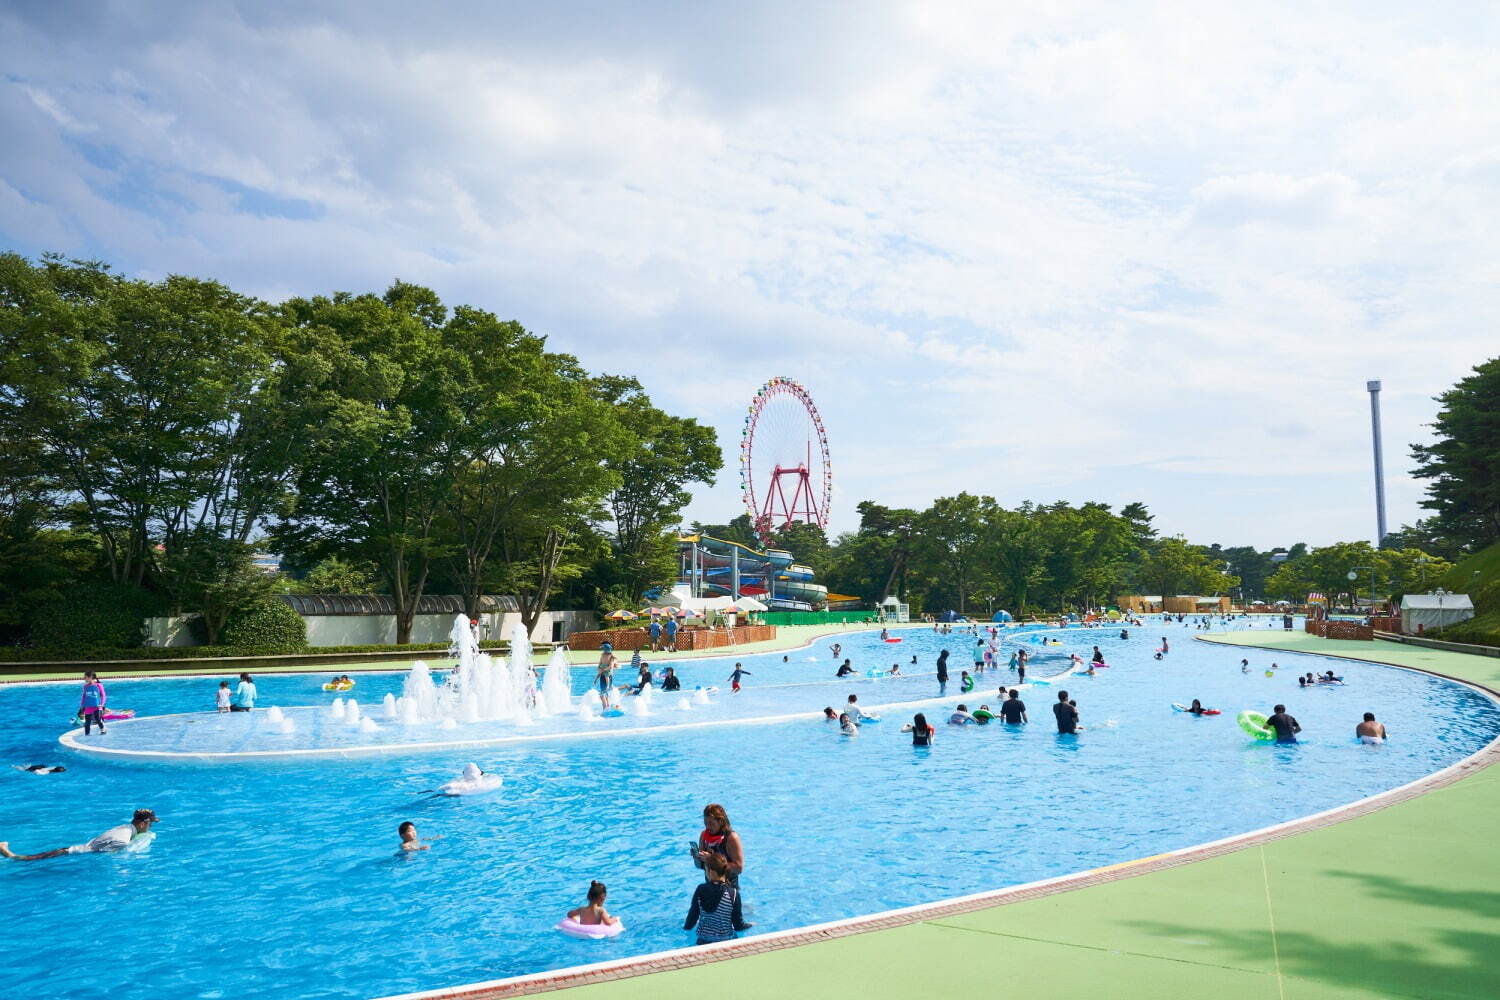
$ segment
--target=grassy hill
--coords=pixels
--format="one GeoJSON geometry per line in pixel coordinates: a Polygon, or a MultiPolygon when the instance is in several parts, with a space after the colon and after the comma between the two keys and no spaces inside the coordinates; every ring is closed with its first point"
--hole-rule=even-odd
{"type": "Polygon", "coordinates": [[[1475,605],[1476,617],[1470,621],[1442,630],[1442,638],[1457,641],[1500,646],[1500,542],[1458,562],[1438,584],[1449,592],[1469,594],[1475,605]]]}

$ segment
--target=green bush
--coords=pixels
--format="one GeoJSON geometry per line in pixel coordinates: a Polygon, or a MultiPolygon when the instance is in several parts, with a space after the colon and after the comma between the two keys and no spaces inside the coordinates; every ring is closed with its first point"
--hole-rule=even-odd
{"type": "Polygon", "coordinates": [[[256,651],[262,654],[287,654],[303,652],[306,647],[306,626],[301,616],[283,601],[270,599],[258,602],[231,614],[226,621],[220,637],[225,646],[256,651]]]}
{"type": "MultiPolygon", "coordinates": [[[[448,647],[446,642],[404,645],[357,645],[305,648],[294,654],[268,654],[265,649],[224,646],[143,647],[128,650],[108,649],[80,650],[0,648],[0,662],[88,661],[115,660],[146,661],[209,658],[234,658],[271,655],[380,653],[413,654],[428,652],[445,652],[448,647]]],[[[488,650],[508,650],[508,641],[487,640],[480,643],[481,648],[488,650]]]]}
{"type": "Polygon", "coordinates": [[[74,652],[139,648],[144,637],[145,619],[166,613],[165,600],[159,596],[133,585],[104,582],[93,582],[76,585],[38,607],[30,622],[30,639],[33,645],[43,649],[74,652]]]}

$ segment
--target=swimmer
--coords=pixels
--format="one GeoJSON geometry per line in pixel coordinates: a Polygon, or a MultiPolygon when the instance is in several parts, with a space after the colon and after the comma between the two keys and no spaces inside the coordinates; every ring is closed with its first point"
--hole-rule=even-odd
{"type": "Polygon", "coordinates": [[[1129,634],[1128,630],[1122,629],[1119,635],[1120,639],[1129,639],[1129,634]]]}
{"type": "Polygon", "coordinates": [[[840,715],[830,706],[823,709],[825,721],[839,721],[840,715]]]}
{"type": "Polygon", "coordinates": [[[973,690],[975,686],[975,681],[968,671],[961,671],[961,693],[967,693],[973,690]]]}
{"type": "Polygon", "coordinates": [[[1241,670],[1242,674],[1248,674],[1250,670],[1248,665],[1248,661],[1242,661],[1241,670]]]}
{"type": "Polygon", "coordinates": [[[232,693],[228,681],[221,681],[220,685],[216,693],[216,709],[217,713],[224,714],[229,713],[231,709],[231,699],[232,693]]]}
{"type": "Polygon", "coordinates": [[[8,842],[0,842],[0,856],[13,860],[26,861],[42,860],[67,854],[98,853],[114,852],[129,847],[136,839],[150,835],[152,826],[159,821],[151,809],[139,809],[134,812],[132,821],[109,829],[84,844],[61,848],[30,855],[16,854],[9,849],[8,842]]]}
{"type": "Polygon", "coordinates": [[[875,717],[862,712],[857,703],[857,695],[849,694],[845,708],[845,712],[856,725],[863,723],[867,719],[874,719],[875,717]]]}
{"type": "Polygon", "coordinates": [[[45,774],[60,773],[66,770],[65,766],[59,765],[28,764],[30,765],[12,765],[17,770],[34,774],[45,774]]]}
{"type": "Polygon", "coordinates": [[[889,672],[889,676],[900,676],[900,665],[894,662],[889,672]]]}
{"type": "Polygon", "coordinates": [[[976,724],[977,721],[974,716],[969,713],[965,704],[960,703],[955,710],[950,716],[948,720],[948,725],[957,725],[976,724]]]}
{"type": "Polygon", "coordinates": [[[834,643],[831,648],[832,657],[836,659],[840,656],[842,645],[838,643],[834,643]]]}
{"type": "Polygon", "coordinates": [[[1164,655],[1161,651],[1157,651],[1154,655],[1154,659],[1159,661],[1163,659],[1163,655],[1164,655]]]}
{"type": "Polygon", "coordinates": [[[912,733],[912,745],[915,747],[932,745],[935,740],[935,729],[927,722],[923,713],[917,713],[914,717],[913,722],[904,725],[900,731],[904,733],[908,732],[912,733]]]}
{"type": "Polygon", "coordinates": [[[1356,735],[1363,743],[1376,740],[1385,741],[1388,737],[1386,727],[1381,723],[1377,722],[1374,713],[1367,712],[1363,713],[1363,721],[1356,726],[1356,735]]]}
{"type": "Polygon", "coordinates": [[[1199,715],[1203,715],[1207,710],[1201,705],[1201,701],[1198,699],[1193,699],[1190,707],[1188,710],[1190,714],[1199,715]]]}
{"type": "Polygon", "coordinates": [[[783,663],[788,663],[789,661],[789,656],[785,655],[783,657],[783,663]]]}
{"type": "Polygon", "coordinates": [[[618,918],[609,914],[604,906],[607,895],[607,890],[605,884],[594,879],[591,883],[587,893],[587,902],[585,906],[568,911],[566,917],[584,925],[613,925],[619,923],[618,918]]]}
{"type": "Polygon", "coordinates": [[[1092,658],[1091,662],[1098,664],[1104,663],[1104,656],[1098,646],[1094,646],[1093,649],[1092,658]]]}
{"type": "Polygon", "coordinates": [[[835,676],[841,678],[856,673],[850,664],[850,660],[846,658],[840,666],[835,676]]]}
{"type": "MultiPolygon", "coordinates": [[[[430,842],[425,843],[420,840],[416,827],[411,821],[403,821],[398,828],[398,834],[400,838],[400,851],[425,851],[429,849],[430,842]]],[[[431,841],[442,838],[434,837],[431,841]]]]}
{"type": "Polygon", "coordinates": [[[1160,651],[1163,655],[1169,652],[1169,645],[1167,637],[1163,636],[1161,640],[1162,645],[1161,646],[1160,651]]]}
{"type": "Polygon", "coordinates": [[[852,719],[848,713],[843,713],[838,718],[841,734],[847,736],[858,736],[858,724],[852,719]]]}
{"type": "Polygon", "coordinates": [[[1276,704],[1266,723],[1266,727],[1274,730],[1276,734],[1275,742],[1279,744],[1297,744],[1296,734],[1301,732],[1301,727],[1295,718],[1286,712],[1286,707],[1281,704],[1276,704]]]}
{"type": "Polygon", "coordinates": [[[678,691],[681,687],[680,679],[675,673],[674,669],[668,665],[665,670],[662,680],[662,691],[667,692],[678,691]]]}
{"type": "Polygon", "coordinates": [[[973,714],[973,718],[976,725],[987,725],[995,717],[987,704],[983,704],[973,714]]]}
{"type": "Polygon", "coordinates": [[[1335,676],[1333,672],[1329,669],[1322,677],[1318,678],[1318,683],[1333,684],[1343,684],[1342,678],[1335,676]]]}

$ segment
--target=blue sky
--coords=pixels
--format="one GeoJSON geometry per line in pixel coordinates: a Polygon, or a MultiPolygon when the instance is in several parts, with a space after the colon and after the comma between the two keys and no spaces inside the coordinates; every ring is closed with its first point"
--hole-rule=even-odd
{"type": "MultiPolygon", "coordinates": [[[[1265,546],[1372,536],[1374,525],[1365,379],[1382,377],[1392,526],[1420,515],[1406,444],[1424,439],[1435,396],[1496,350],[1500,119],[1496,24],[1483,5],[1231,5],[1105,4],[860,4],[809,10],[805,5],[20,3],[0,12],[0,246],[104,258],[131,275],[200,274],[267,297],[381,288],[399,276],[521,321],[595,370],[637,374],[662,406],[715,425],[732,460],[745,403],[767,377],[786,374],[808,385],[829,427],[836,481],[832,528],[854,528],[860,499],[917,507],[963,488],[1002,500],[1147,502],[1162,529],[1201,541],[1265,546]]],[[[723,521],[738,510],[734,469],[697,497],[688,516],[723,521]]]]}

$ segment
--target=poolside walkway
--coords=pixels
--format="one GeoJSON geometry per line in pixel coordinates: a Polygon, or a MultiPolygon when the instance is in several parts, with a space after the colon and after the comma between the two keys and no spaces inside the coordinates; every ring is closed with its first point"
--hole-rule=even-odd
{"type": "MultiPolygon", "coordinates": [[[[1289,1000],[1404,997],[1490,999],[1500,994],[1500,861],[1493,830],[1500,815],[1500,766],[1356,819],[1185,865],[1040,898],[720,962],[572,988],[567,994],[580,1000],[751,998],[856,995],[876,998],[1021,996],[1127,998],[1202,997],[1289,1000]]],[[[1384,643],[1339,641],[1266,630],[1203,637],[1211,641],[1379,661],[1435,671],[1500,689],[1500,660],[1384,643]]]]}

